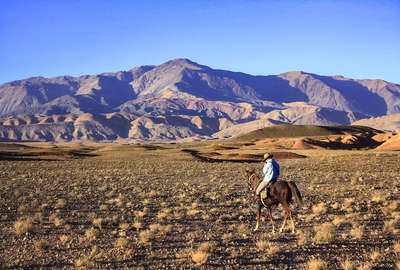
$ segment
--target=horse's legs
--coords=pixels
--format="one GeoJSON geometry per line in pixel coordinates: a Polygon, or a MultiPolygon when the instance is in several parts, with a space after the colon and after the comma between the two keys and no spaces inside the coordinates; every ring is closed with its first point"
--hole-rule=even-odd
{"type": "Polygon", "coordinates": [[[289,212],[289,216],[291,220],[292,226],[292,233],[295,233],[295,226],[294,221],[292,216],[292,212],[290,210],[289,212]]]}
{"type": "Polygon", "coordinates": [[[271,207],[269,207],[271,206],[267,207],[268,216],[269,216],[272,226],[272,233],[275,233],[275,229],[274,222],[272,218],[271,207]]]}
{"type": "Polygon", "coordinates": [[[283,224],[282,225],[280,229],[280,233],[281,232],[283,231],[287,221],[288,216],[291,219],[292,223],[292,232],[294,232],[294,224],[291,211],[289,205],[285,203],[282,204],[282,205],[285,211],[283,224]]]}
{"type": "Polygon", "coordinates": [[[255,231],[257,231],[259,227],[260,220],[261,210],[261,205],[258,206],[257,215],[257,221],[256,226],[254,230],[255,231]]]}
{"type": "Polygon", "coordinates": [[[285,226],[287,219],[287,218],[289,214],[288,213],[288,209],[285,209],[284,219],[282,225],[280,229],[280,232],[282,232],[285,226]]]}

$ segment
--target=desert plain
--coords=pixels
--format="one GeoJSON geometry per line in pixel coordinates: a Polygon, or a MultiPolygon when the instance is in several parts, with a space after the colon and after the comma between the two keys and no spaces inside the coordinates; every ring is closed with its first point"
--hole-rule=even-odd
{"type": "MultiPolygon", "coordinates": [[[[400,151],[365,149],[332,150],[324,149],[271,149],[271,144],[256,143],[209,142],[143,144],[103,143],[0,143],[0,269],[74,269],[78,268],[103,269],[307,269],[400,269],[400,151]],[[252,169],[261,177],[262,163],[256,159],[268,151],[276,152],[281,168],[281,180],[295,181],[303,197],[303,206],[291,203],[297,232],[292,233],[289,226],[281,233],[271,233],[272,228],[264,208],[260,229],[254,233],[256,209],[244,175],[245,169],[252,169]],[[231,160],[203,158],[197,153],[209,152],[211,156],[238,157],[231,160]]],[[[277,227],[281,225],[283,218],[282,208],[278,205],[272,212],[277,227]]]]}

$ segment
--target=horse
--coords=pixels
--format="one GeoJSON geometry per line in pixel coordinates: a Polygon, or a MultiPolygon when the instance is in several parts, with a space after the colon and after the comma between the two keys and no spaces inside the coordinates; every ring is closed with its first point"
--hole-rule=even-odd
{"type": "MultiPolygon", "coordinates": [[[[302,198],[301,194],[294,181],[285,181],[281,180],[275,182],[270,189],[270,197],[262,199],[261,196],[258,201],[257,216],[257,223],[254,231],[258,231],[260,220],[261,210],[263,206],[267,208],[269,218],[271,222],[272,226],[272,232],[275,233],[275,225],[272,216],[271,210],[271,206],[281,204],[285,211],[283,223],[280,229],[280,233],[283,231],[288,217],[290,218],[292,225],[292,233],[296,232],[295,231],[295,227],[291,211],[289,205],[292,201],[292,196],[294,196],[299,207],[302,203],[302,198]]],[[[250,171],[246,169],[246,181],[253,192],[255,200],[256,198],[256,190],[261,181],[259,177],[255,175],[254,171],[250,171]]]]}

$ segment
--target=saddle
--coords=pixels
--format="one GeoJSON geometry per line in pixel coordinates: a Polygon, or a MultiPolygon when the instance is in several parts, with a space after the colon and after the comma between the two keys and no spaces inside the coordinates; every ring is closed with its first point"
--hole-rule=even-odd
{"type": "Polygon", "coordinates": [[[260,196],[261,200],[263,200],[270,197],[270,192],[272,187],[277,181],[278,180],[274,180],[272,181],[260,192],[260,196]]]}

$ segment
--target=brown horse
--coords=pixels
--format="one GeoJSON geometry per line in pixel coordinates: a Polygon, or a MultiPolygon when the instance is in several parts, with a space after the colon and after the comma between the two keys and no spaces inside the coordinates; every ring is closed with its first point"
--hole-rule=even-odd
{"type": "Polygon", "coordinates": [[[289,205],[292,200],[292,194],[296,199],[297,205],[301,205],[302,199],[300,192],[296,186],[295,182],[291,181],[278,181],[273,184],[270,189],[270,197],[263,199],[259,198],[257,199],[255,193],[258,186],[261,181],[259,177],[255,175],[254,171],[250,171],[246,169],[246,180],[249,186],[253,192],[254,196],[258,203],[257,216],[257,223],[254,232],[258,229],[260,221],[261,210],[264,205],[267,209],[269,218],[271,222],[272,226],[272,232],[275,233],[275,227],[271,212],[271,206],[281,204],[285,210],[284,219],[280,232],[282,232],[285,226],[288,217],[290,218],[292,225],[292,233],[296,232],[291,210],[290,211],[289,205]]]}

